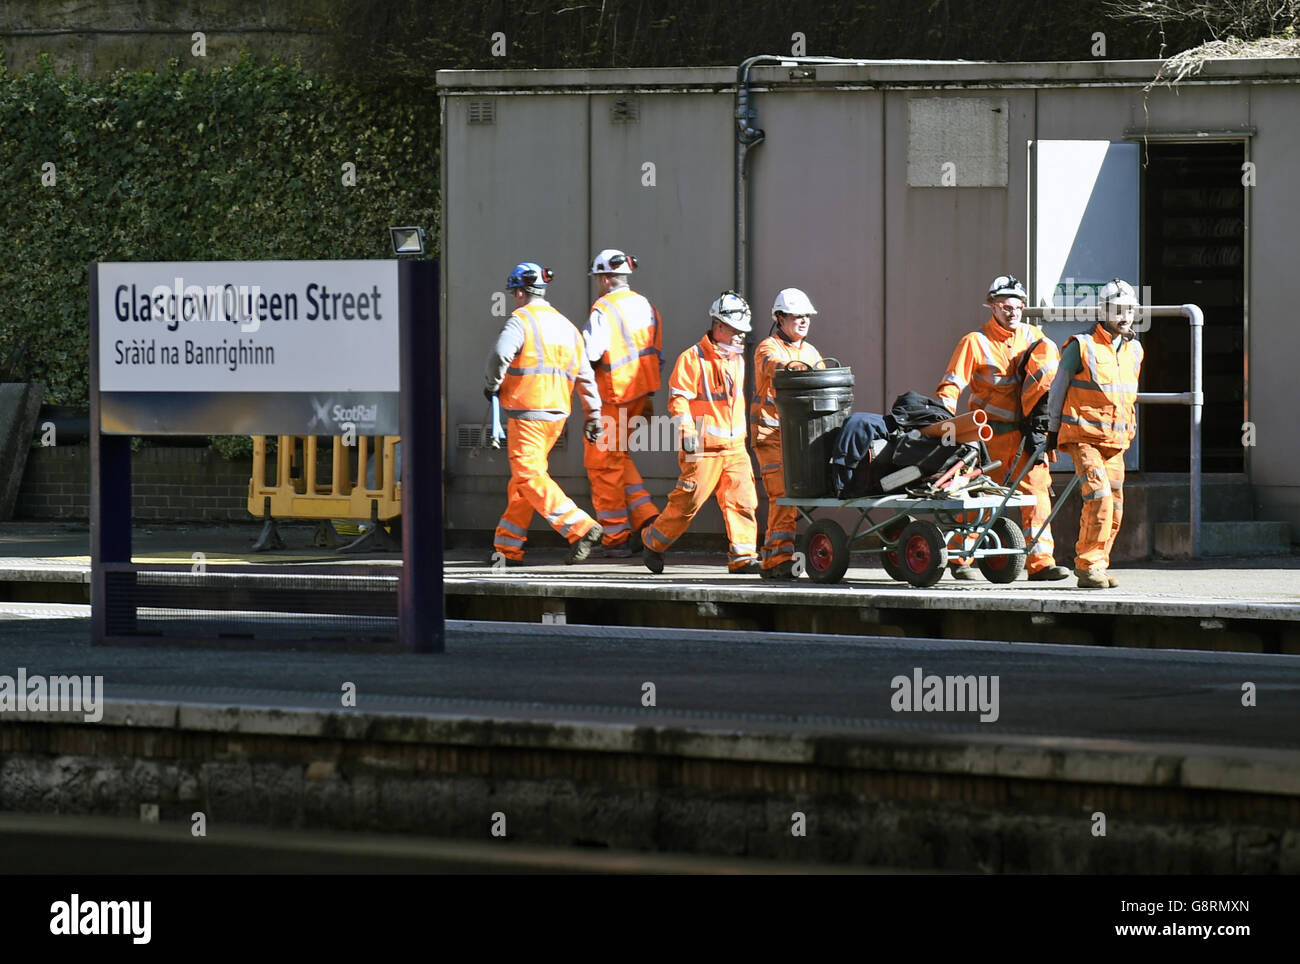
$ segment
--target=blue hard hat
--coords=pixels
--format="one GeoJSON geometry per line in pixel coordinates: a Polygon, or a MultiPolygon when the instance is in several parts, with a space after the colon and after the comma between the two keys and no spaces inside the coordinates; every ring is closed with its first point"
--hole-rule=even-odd
{"type": "Polygon", "coordinates": [[[508,278],[506,286],[508,290],[520,288],[539,293],[550,283],[554,276],[552,271],[533,262],[523,262],[513,268],[508,278]]]}

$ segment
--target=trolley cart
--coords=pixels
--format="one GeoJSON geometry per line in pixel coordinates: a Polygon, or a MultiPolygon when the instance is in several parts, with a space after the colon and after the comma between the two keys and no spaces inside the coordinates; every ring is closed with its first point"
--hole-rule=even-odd
{"type": "Polygon", "coordinates": [[[938,583],[949,561],[949,543],[959,538],[963,547],[952,554],[973,559],[983,575],[992,582],[1001,584],[1014,582],[1025,568],[1026,558],[1079,480],[1076,475],[1055,503],[1048,518],[1027,545],[1022,526],[1005,515],[1006,509],[1033,506],[1034,497],[1015,488],[1034,463],[1031,459],[1009,487],[983,482],[977,489],[985,494],[954,494],[948,497],[926,498],[900,493],[843,500],[831,498],[804,499],[780,497],[777,504],[793,506],[809,525],[798,541],[808,577],[817,583],[837,583],[847,571],[854,543],[874,535],[882,541],[881,547],[858,547],[859,551],[881,554],[883,566],[891,577],[923,589],[938,583]],[[833,519],[813,519],[818,508],[854,509],[859,519],[850,534],[833,519]]]}

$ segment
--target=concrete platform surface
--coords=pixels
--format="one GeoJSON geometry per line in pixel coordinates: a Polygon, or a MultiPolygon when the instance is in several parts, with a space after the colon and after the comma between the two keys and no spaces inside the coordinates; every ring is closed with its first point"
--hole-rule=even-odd
{"type": "MultiPolygon", "coordinates": [[[[1080,590],[1073,577],[1055,582],[1029,582],[1025,577],[1007,586],[983,581],[957,582],[947,573],[935,587],[918,590],[888,577],[872,554],[857,554],[843,582],[819,585],[806,578],[783,584],[727,573],[722,552],[668,552],[664,574],[651,575],[636,558],[608,558],[598,548],[591,559],[577,566],[564,565],[565,551],[551,547],[529,550],[524,568],[492,568],[487,549],[450,549],[445,556],[447,597],[514,600],[563,609],[565,601],[668,603],[701,607],[700,615],[716,617],[744,604],[858,613],[865,624],[890,622],[890,612],[1016,615],[1027,626],[1070,620],[1071,616],[1118,618],[1129,616],[1188,621],[1193,631],[1214,634],[1250,623],[1272,627],[1267,643],[1236,646],[1231,640],[1208,647],[1295,653],[1300,645],[1300,554],[1265,557],[1149,561],[1113,569],[1122,585],[1109,590],[1080,590]]],[[[271,566],[291,574],[297,566],[401,566],[401,553],[344,554],[310,547],[311,525],[302,523],[281,526],[290,548],[269,554],[250,551],[259,525],[154,524],[134,531],[134,562],[204,566],[235,572],[247,566],[271,566]]],[[[0,586],[10,584],[9,600],[86,601],[89,581],[89,529],[85,523],[0,523],[0,586]],[[14,593],[13,585],[65,583],[61,596],[14,593]]],[[[465,618],[484,618],[480,610],[465,610],[465,618]]],[[[1064,635],[1043,638],[1074,642],[1064,635]]]]}

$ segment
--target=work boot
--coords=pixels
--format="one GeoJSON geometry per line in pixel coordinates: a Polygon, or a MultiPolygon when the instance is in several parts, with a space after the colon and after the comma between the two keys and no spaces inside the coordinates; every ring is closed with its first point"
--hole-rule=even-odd
{"type": "Polygon", "coordinates": [[[570,564],[576,564],[586,560],[595,546],[599,543],[603,535],[603,529],[599,524],[595,524],[587,533],[571,544],[571,550],[566,562],[570,564]]]}
{"type": "Polygon", "coordinates": [[[955,563],[950,565],[950,570],[954,579],[961,581],[971,581],[978,580],[980,576],[974,567],[969,565],[960,565],[955,563]]]}
{"type": "Polygon", "coordinates": [[[656,515],[641,526],[632,530],[628,543],[631,548],[631,554],[640,554],[644,547],[643,533],[645,529],[656,521],[659,516],[656,515]]]}
{"type": "Polygon", "coordinates": [[[1101,568],[1084,570],[1076,568],[1075,573],[1078,578],[1077,587],[1082,588],[1094,589],[1109,588],[1111,584],[1107,576],[1106,570],[1101,568]]]}
{"type": "Polygon", "coordinates": [[[1053,565],[1030,574],[1027,577],[1029,581],[1055,581],[1067,579],[1071,573],[1067,568],[1057,565],[1053,565]]]}
{"type": "Polygon", "coordinates": [[[769,580],[775,580],[790,581],[796,578],[793,572],[793,561],[787,560],[770,568],[762,569],[760,575],[762,579],[769,580]]]}
{"type": "Polygon", "coordinates": [[[733,574],[761,574],[762,570],[761,563],[755,560],[748,563],[742,567],[734,570],[728,570],[733,574]]]}
{"type": "Polygon", "coordinates": [[[1107,570],[1106,569],[1105,575],[1110,588],[1116,588],[1121,582],[1107,570]]]}
{"type": "Polygon", "coordinates": [[[643,565],[653,574],[661,574],[664,569],[664,559],[662,553],[657,552],[647,546],[643,549],[642,556],[643,565]]]}

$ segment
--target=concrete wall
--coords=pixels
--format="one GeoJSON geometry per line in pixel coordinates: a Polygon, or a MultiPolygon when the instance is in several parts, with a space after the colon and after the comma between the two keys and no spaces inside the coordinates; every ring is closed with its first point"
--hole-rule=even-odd
{"type": "Polygon", "coordinates": [[[85,75],[104,76],[119,67],[130,69],[163,64],[176,57],[182,66],[213,67],[235,62],[243,49],[268,60],[273,54],[290,63],[298,57],[308,63],[321,58],[329,19],[338,4],[329,0],[308,0],[291,4],[241,3],[230,0],[99,0],[92,4],[66,0],[5,0],[0,27],[0,41],[7,70],[20,73],[34,69],[42,52],[50,54],[59,73],[72,68],[85,75]],[[195,31],[204,32],[206,48],[202,58],[194,56],[192,35],[195,31]]]}
{"type": "MultiPolygon", "coordinates": [[[[1283,424],[1296,397],[1291,369],[1300,352],[1300,331],[1285,310],[1294,290],[1290,261],[1300,187],[1285,171],[1300,142],[1296,60],[1216,63],[1175,92],[1145,89],[1157,62],[1050,64],[894,64],[820,69],[814,84],[790,82],[787,68],[758,68],[752,105],[767,139],[751,152],[749,291],[757,338],[765,336],[771,299],[782,286],[803,286],[820,309],[810,340],[855,368],[858,410],[882,410],[904,389],[933,390],[956,340],[988,317],[981,304],[989,279],[1004,270],[1027,277],[1028,143],[1031,139],[1131,139],[1136,131],[1258,130],[1249,147],[1260,177],[1250,193],[1248,339],[1251,408],[1260,439],[1249,460],[1262,514],[1300,526],[1300,450],[1288,444],[1283,424]],[[1005,167],[958,155],[958,187],[909,186],[910,138],[974,142],[962,129],[917,131],[918,99],[966,98],[1005,110],[1005,167]],[[962,186],[972,163],[983,186],[962,186]]],[[[699,336],[708,301],[733,278],[734,71],[713,68],[688,70],[443,72],[439,75],[448,121],[444,123],[448,425],[480,421],[479,368],[502,319],[488,314],[488,299],[518,259],[540,260],[558,271],[554,302],[578,322],[594,294],[581,279],[595,249],[622,246],[643,260],[634,284],[662,309],[666,320],[665,355],[669,359],[699,336]],[[499,114],[495,129],[463,123],[468,97],[494,101],[499,114]],[[631,96],[639,102],[639,124],[611,126],[605,116],[609,100],[631,96]],[[640,163],[657,162],[657,187],[640,187],[640,163]],[[537,200],[512,211],[513,198],[527,194],[537,200]],[[520,147],[503,150],[505,136],[520,147]]],[[[489,528],[504,505],[505,457],[479,461],[472,469],[453,447],[447,456],[454,474],[448,489],[448,519],[461,528],[489,528]]],[[[589,491],[580,465],[578,426],[571,426],[568,451],[552,459],[552,474],[577,498],[589,491]]],[[[653,495],[665,494],[677,473],[670,457],[643,457],[653,495]]],[[[696,523],[719,530],[716,514],[696,523]]]]}

